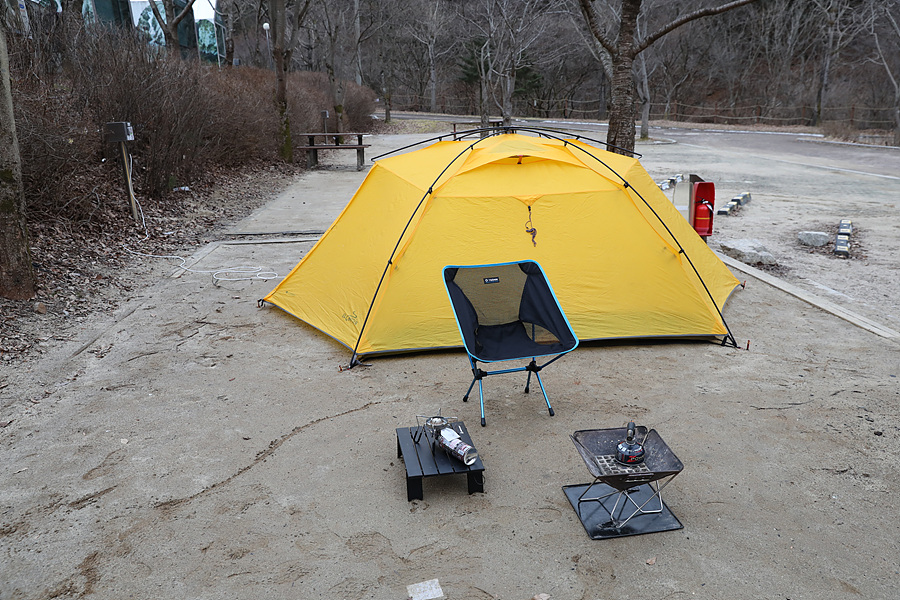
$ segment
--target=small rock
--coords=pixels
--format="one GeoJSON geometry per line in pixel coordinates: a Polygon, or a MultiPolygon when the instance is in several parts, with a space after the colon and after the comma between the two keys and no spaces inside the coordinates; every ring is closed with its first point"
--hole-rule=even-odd
{"type": "Polygon", "coordinates": [[[48,310],[47,306],[42,302],[36,302],[33,308],[35,313],[40,314],[45,314],[49,311],[48,310]]]}
{"type": "Polygon", "coordinates": [[[549,600],[550,596],[549,594],[543,593],[539,593],[541,594],[537,594],[530,600],[549,600]]]}
{"type": "Polygon", "coordinates": [[[820,247],[830,243],[830,235],[824,232],[810,231],[802,231],[798,233],[798,241],[802,244],[808,246],[820,247]]]}

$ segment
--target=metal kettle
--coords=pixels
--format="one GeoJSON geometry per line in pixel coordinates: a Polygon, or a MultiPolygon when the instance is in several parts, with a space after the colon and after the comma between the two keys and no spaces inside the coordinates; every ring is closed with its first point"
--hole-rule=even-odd
{"type": "Polygon", "coordinates": [[[618,462],[625,465],[636,465],[644,462],[645,452],[644,445],[635,441],[636,427],[635,423],[632,421],[628,423],[626,431],[626,439],[617,445],[615,457],[618,462]]]}

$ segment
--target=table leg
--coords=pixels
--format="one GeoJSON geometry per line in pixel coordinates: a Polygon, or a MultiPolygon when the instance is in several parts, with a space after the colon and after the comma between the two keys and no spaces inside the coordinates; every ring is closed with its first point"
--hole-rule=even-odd
{"type": "Polygon", "coordinates": [[[482,494],[484,491],[484,481],[483,472],[477,472],[469,471],[467,474],[468,494],[472,494],[477,492],[482,494]]]}
{"type": "Polygon", "coordinates": [[[420,477],[407,477],[407,488],[408,502],[416,499],[423,500],[423,477],[419,476],[420,477]]]}
{"type": "Polygon", "coordinates": [[[357,170],[359,171],[363,170],[365,161],[364,154],[364,148],[357,148],[357,170]]]}

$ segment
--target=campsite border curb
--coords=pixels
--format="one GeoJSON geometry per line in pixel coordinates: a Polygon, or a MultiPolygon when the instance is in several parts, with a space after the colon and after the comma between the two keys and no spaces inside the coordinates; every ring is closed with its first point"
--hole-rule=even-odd
{"type": "Polygon", "coordinates": [[[887,327],[812,294],[784,281],[715,250],[716,255],[728,266],[752,276],[757,279],[844,320],[881,337],[900,343],[900,333],[887,327]]]}

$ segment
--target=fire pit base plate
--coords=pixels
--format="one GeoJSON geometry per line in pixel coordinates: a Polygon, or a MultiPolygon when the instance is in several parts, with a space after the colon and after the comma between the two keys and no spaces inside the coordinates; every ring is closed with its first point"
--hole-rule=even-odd
{"type": "MultiPolygon", "coordinates": [[[[601,501],[584,501],[579,504],[579,498],[591,484],[584,484],[563,486],[563,490],[591,539],[606,539],[677,530],[684,527],[663,502],[662,512],[655,514],[643,514],[635,516],[620,528],[616,528],[611,521],[609,512],[613,510],[618,494],[616,489],[601,483],[595,483],[591,492],[592,496],[601,496],[611,492],[610,496],[601,501]]],[[[652,497],[654,491],[648,483],[634,488],[629,492],[633,500],[640,504],[652,497]]],[[[627,518],[631,511],[626,509],[626,513],[621,519],[627,518]]],[[[658,505],[659,499],[654,499],[651,504],[658,505]]],[[[622,500],[619,507],[621,509],[622,504],[629,502],[622,500]]]]}

